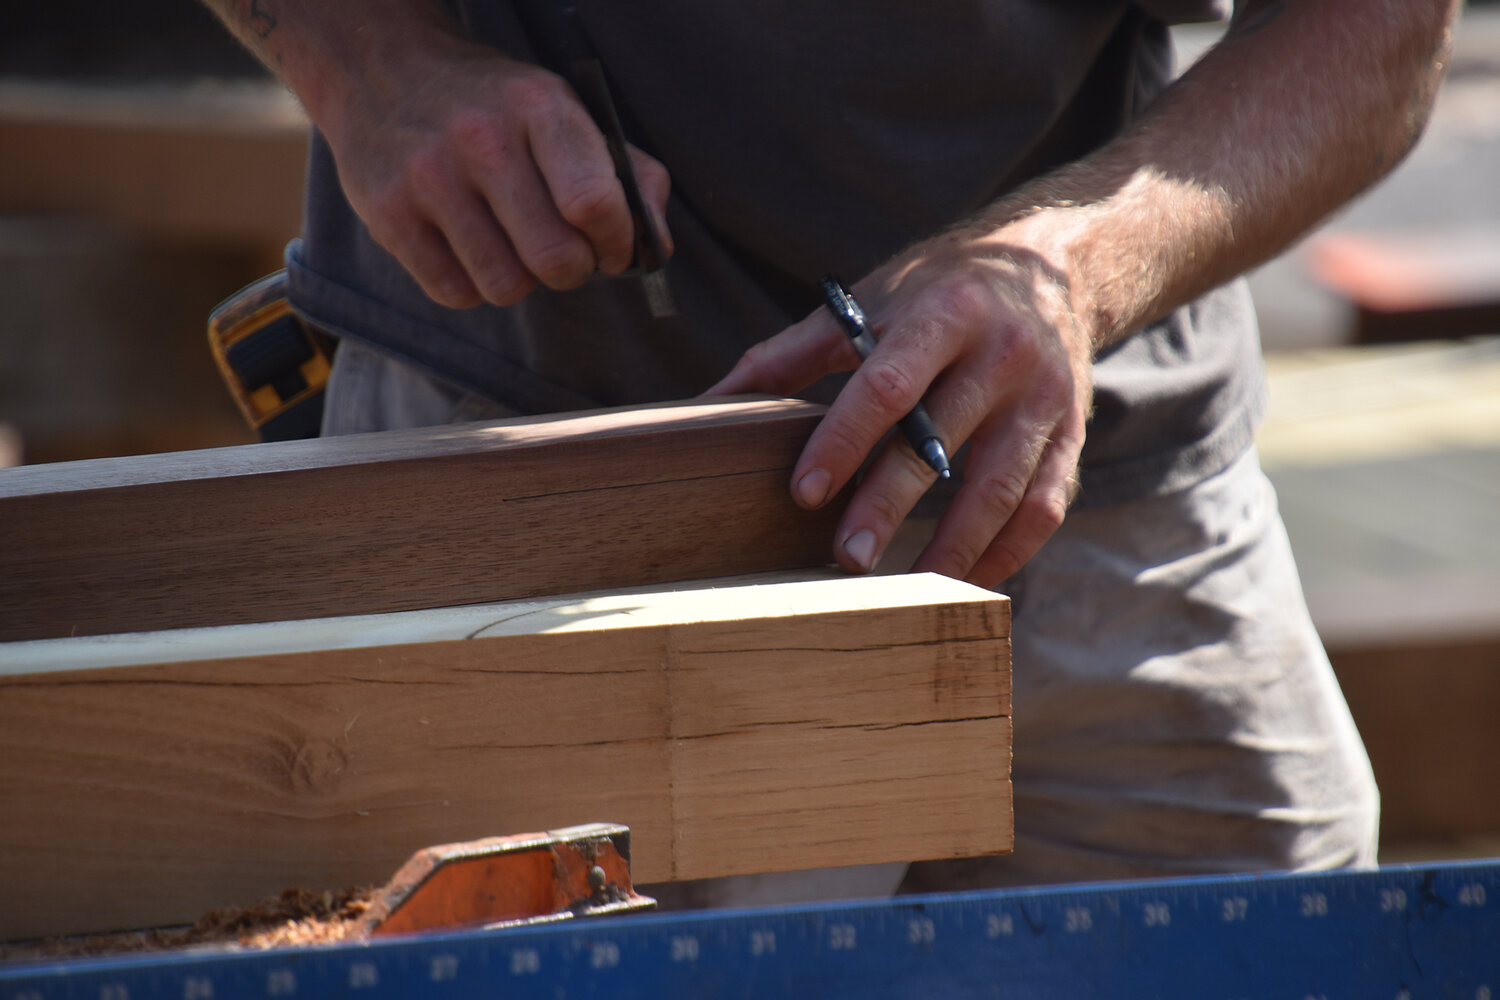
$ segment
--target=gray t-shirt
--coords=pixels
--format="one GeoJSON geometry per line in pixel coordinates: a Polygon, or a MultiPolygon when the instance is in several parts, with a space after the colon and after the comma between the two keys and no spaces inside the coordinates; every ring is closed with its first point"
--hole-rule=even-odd
{"type": "MultiPolygon", "coordinates": [[[[303,237],[288,249],[293,303],[316,323],[395,353],[433,374],[527,413],[692,397],[725,374],[745,349],[818,307],[817,278],[830,270],[855,280],[901,249],[972,212],[1030,177],[1089,152],[1118,131],[1165,85],[1171,73],[1167,22],[1219,17],[1221,4],[1185,1],[1142,4],[1096,0],[938,0],[842,5],[836,14],[812,0],[661,0],[649,4],[579,0],[577,9],[606,67],[632,139],[667,165],[674,183],[667,219],[678,250],[667,268],[679,315],[652,320],[635,281],[600,279],[567,293],[536,292],[517,307],[453,311],[434,305],[391,257],[373,243],[344,200],[327,146],[314,135],[303,237]]],[[[1083,457],[1083,504],[1112,503],[1177,488],[1217,472],[1248,446],[1263,405],[1258,342],[1247,293],[1233,284],[1135,335],[1097,359],[1095,409],[1083,457]]],[[[491,0],[451,0],[471,35],[524,58],[528,53],[508,5],[491,0]]]]}

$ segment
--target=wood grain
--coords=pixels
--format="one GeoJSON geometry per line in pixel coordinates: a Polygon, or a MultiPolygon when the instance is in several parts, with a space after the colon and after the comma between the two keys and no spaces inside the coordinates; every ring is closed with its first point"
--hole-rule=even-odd
{"type": "Polygon", "coordinates": [[[366,629],[371,618],[217,628],[159,640],[154,664],[147,636],[124,644],[84,637],[0,646],[0,886],[0,939],[172,923],[294,886],[318,888],[381,882],[412,852],[426,845],[603,820],[633,829],[634,878],[641,882],[999,852],[1011,847],[1009,609],[1006,599],[946,578],[925,575],[853,578],[506,604],[432,614],[409,612],[391,630],[366,629]],[[112,646],[127,665],[107,665],[112,646]]]}
{"type": "Polygon", "coordinates": [[[808,513],[792,504],[787,490],[792,465],[823,410],[809,403],[763,399],[688,403],[406,431],[0,470],[0,522],[8,528],[0,556],[0,641],[204,626],[427,608],[827,564],[839,505],[808,513]]]}

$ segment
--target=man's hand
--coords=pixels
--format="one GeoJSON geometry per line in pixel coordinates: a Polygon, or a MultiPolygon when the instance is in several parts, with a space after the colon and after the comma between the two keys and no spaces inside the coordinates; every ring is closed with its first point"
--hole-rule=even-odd
{"type": "MultiPolygon", "coordinates": [[[[431,52],[407,85],[372,101],[367,94],[325,129],[346,195],[374,238],[400,261],[436,302],[453,308],[518,302],[539,283],[558,291],[579,286],[597,270],[614,275],[629,267],[635,245],[630,210],[601,133],[567,84],[552,73],[455,40],[446,52],[431,52]]],[[[663,214],[670,181],[661,164],[632,148],[634,168],[660,232],[666,233],[663,214]]]]}
{"type": "MultiPolygon", "coordinates": [[[[329,142],[346,196],[377,242],[396,257],[435,302],[454,308],[517,303],[539,284],[559,290],[577,287],[597,271],[616,274],[628,268],[635,248],[632,215],[602,135],[567,83],[556,75],[462,38],[446,13],[428,0],[207,0],[241,39],[291,86],[329,142]]],[[[670,181],[662,164],[632,148],[633,164],[646,205],[671,252],[664,216],[670,181]]]]}
{"type": "MultiPolygon", "coordinates": [[[[1243,0],[1223,41],[1156,101],[1135,125],[1098,151],[1005,197],[953,231],[919,244],[855,286],[881,341],[852,378],[810,441],[794,471],[793,494],[805,506],[817,506],[847,483],[882,436],[922,397],[949,450],[972,443],[963,485],[916,565],[990,586],[1017,570],[1061,523],[1070,495],[1090,398],[1090,354],[1279,252],[1321,218],[1388,171],[1413,144],[1427,116],[1444,67],[1458,0],[1243,0]]],[[[850,570],[869,570],[934,475],[899,437],[874,459],[851,501],[835,540],[837,559],[850,570]]],[[[793,393],[828,372],[855,367],[857,357],[824,310],[751,350],[711,392],[758,390],[793,393]]]]}
{"type": "MultiPolygon", "coordinates": [[[[749,351],[729,375],[708,392],[766,391],[791,394],[830,372],[859,367],[805,447],[793,473],[793,495],[803,507],[819,507],[849,483],[879,440],[922,398],[950,452],[966,441],[972,444],[962,486],[913,571],[935,571],[991,587],[1015,571],[1060,527],[1071,495],[1090,396],[1090,338],[1073,317],[1066,288],[1050,265],[1035,253],[958,230],[917,245],[857,284],[855,291],[880,341],[863,365],[826,308],[749,351]]],[[[873,461],[847,507],[834,541],[837,560],[850,571],[871,570],[908,513],[936,476],[898,434],[873,461]]]]}

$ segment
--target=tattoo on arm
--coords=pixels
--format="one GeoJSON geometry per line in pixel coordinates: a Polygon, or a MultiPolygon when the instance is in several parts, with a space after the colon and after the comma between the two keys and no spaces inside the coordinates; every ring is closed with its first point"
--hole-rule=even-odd
{"type": "Polygon", "coordinates": [[[275,31],[278,24],[277,18],[268,10],[266,0],[250,0],[249,4],[247,24],[257,37],[263,40],[267,38],[275,31]]]}
{"type": "Polygon", "coordinates": [[[1236,12],[1225,35],[1226,39],[1243,37],[1258,32],[1266,27],[1283,13],[1286,6],[1284,2],[1276,2],[1260,3],[1253,2],[1242,5],[1236,12]]]}

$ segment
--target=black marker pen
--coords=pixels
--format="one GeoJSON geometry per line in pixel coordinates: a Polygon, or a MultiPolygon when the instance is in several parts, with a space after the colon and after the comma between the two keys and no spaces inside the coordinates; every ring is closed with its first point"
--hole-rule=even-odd
{"type": "MultiPolygon", "coordinates": [[[[850,292],[835,275],[826,275],[820,280],[826,303],[849,337],[861,359],[867,358],[873,350],[874,340],[869,331],[866,316],[850,292]]],[[[924,407],[919,402],[898,424],[916,453],[944,480],[950,477],[950,462],[940,437],[924,407]]]]}

